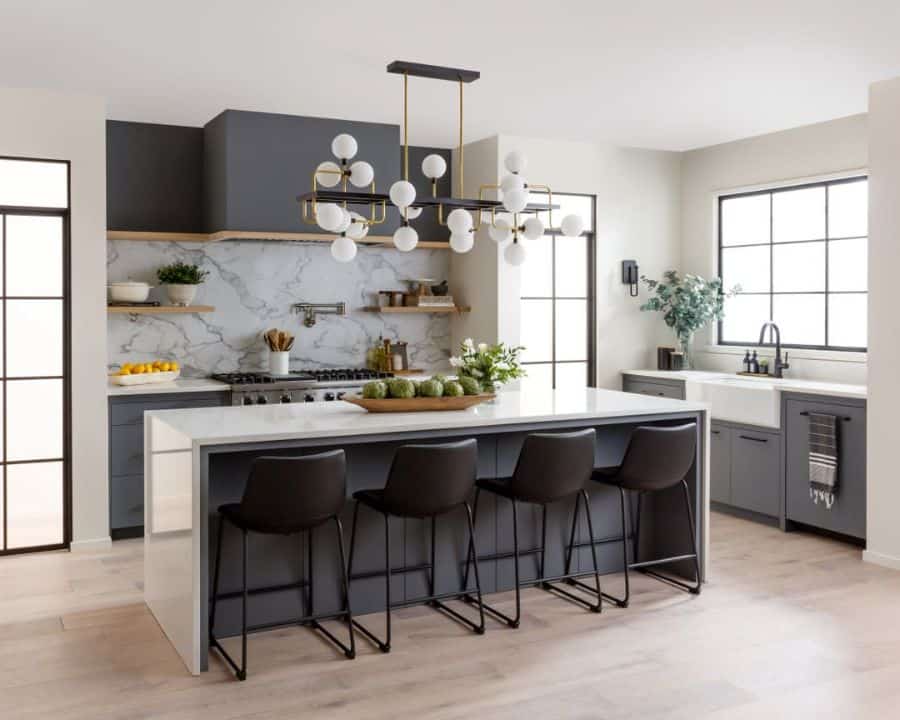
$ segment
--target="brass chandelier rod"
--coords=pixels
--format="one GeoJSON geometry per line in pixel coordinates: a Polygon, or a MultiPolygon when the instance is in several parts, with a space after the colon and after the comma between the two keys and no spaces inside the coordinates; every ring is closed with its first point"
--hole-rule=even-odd
{"type": "Polygon", "coordinates": [[[464,118],[463,101],[464,84],[462,79],[459,79],[459,146],[458,150],[459,156],[459,198],[465,198],[464,187],[464,160],[463,137],[463,122],[464,118]]]}

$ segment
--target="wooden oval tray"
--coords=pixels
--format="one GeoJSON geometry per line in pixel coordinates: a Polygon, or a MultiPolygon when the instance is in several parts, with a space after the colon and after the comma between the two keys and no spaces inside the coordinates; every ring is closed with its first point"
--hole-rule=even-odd
{"type": "Polygon", "coordinates": [[[345,396],[341,398],[346,402],[362,407],[370,412],[377,413],[404,412],[445,411],[464,410],[494,398],[494,393],[453,397],[418,397],[406,399],[395,398],[379,399],[367,399],[357,395],[345,396]]]}

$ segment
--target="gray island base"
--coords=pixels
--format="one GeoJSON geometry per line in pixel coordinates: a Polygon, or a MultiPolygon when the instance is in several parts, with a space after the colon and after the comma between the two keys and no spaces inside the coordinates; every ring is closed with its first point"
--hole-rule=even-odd
{"type": "MultiPolygon", "coordinates": [[[[207,627],[218,505],[240,499],[252,460],[263,455],[291,455],[343,448],[347,455],[347,503],[342,520],[349,529],[354,491],[384,486],[394,450],[403,443],[477,438],[479,477],[510,476],[527,433],[596,428],[596,466],[619,464],[632,429],[643,424],[698,423],[697,458],[689,475],[703,569],[708,549],[707,412],[704,404],[587,388],[571,391],[502,392],[496,401],[466,411],[372,415],[347,403],[292,404],[273,406],[201,408],[148,412],[145,430],[145,601],[192,674],[208,669],[207,627]]],[[[304,614],[308,550],[304,536],[251,536],[249,547],[248,583],[251,588],[280,587],[280,591],[250,596],[248,622],[251,627],[288,622],[304,614]]],[[[512,536],[511,502],[482,493],[476,526],[478,556],[500,556],[480,563],[482,588],[485,593],[511,590],[513,583],[512,536]]],[[[358,615],[384,609],[384,534],[381,516],[361,507],[351,589],[352,611],[358,615]]],[[[429,520],[396,520],[391,523],[391,556],[396,568],[415,568],[391,577],[394,603],[410,602],[427,593],[430,532],[429,520]]],[[[641,522],[641,560],[691,552],[679,489],[645,498],[641,522]]],[[[466,551],[466,516],[462,510],[437,521],[436,592],[456,592],[460,586],[466,551]]],[[[622,571],[621,528],[617,491],[590,487],[595,534],[602,573],[622,571]]],[[[341,610],[337,547],[329,527],[313,534],[314,598],[315,614],[341,610]]],[[[217,626],[218,637],[240,634],[240,598],[227,596],[240,586],[240,532],[226,527],[217,626]]],[[[562,574],[574,501],[549,507],[545,574],[562,574]]],[[[519,514],[520,547],[527,551],[541,545],[540,509],[522,504],[519,514]]],[[[578,569],[587,572],[591,565],[586,524],[581,517],[576,534],[578,569]]],[[[538,554],[524,554],[520,571],[523,582],[537,576],[538,554]]],[[[619,594],[622,577],[609,577],[605,590],[619,594]]],[[[691,578],[690,563],[668,566],[671,571],[691,578]]]]}

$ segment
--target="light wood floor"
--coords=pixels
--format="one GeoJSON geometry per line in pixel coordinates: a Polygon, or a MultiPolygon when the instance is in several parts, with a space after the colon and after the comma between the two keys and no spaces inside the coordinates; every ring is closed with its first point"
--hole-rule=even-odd
{"type": "MultiPolygon", "coordinates": [[[[632,606],[627,611],[611,607],[598,617],[536,589],[525,592],[523,628],[515,631],[491,624],[485,637],[475,637],[427,608],[398,612],[393,653],[381,656],[364,643],[357,661],[343,660],[307,629],[292,628],[251,636],[249,681],[237,684],[215,658],[203,678],[190,677],[141,601],[141,542],[123,542],[104,554],[50,554],[0,559],[0,719],[53,718],[102,720],[110,718],[198,718],[270,720],[277,718],[538,718],[792,718],[892,718],[900,710],[900,573],[861,563],[860,550],[811,535],[789,534],[714,513],[710,581],[699,598],[680,593],[639,576],[632,606]]],[[[618,592],[619,576],[610,576],[606,583],[618,592]]]]}

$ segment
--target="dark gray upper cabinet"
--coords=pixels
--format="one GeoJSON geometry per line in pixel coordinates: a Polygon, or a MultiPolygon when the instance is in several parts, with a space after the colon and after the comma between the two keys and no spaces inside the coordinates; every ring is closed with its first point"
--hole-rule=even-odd
{"type": "MultiPolygon", "coordinates": [[[[307,225],[302,221],[297,196],[311,190],[314,169],[323,161],[334,160],[331,150],[332,139],[339,133],[350,133],[358,142],[358,151],[354,160],[368,161],[375,170],[376,191],[385,193],[401,175],[399,146],[400,130],[397,125],[230,110],[226,110],[205,126],[204,145],[204,167],[205,223],[207,231],[236,230],[286,232],[317,232],[315,225],[307,225]]],[[[372,227],[370,233],[379,235],[392,234],[399,224],[399,214],[389,208],[386,223],[372,227]]]]}
{"type": "Polygon", "coordinates": [[[108,121],[106,126],[107,146],[107,228],[113,230],[173,232],[203,232],[203,129],[144,123],[108,121]]]}

